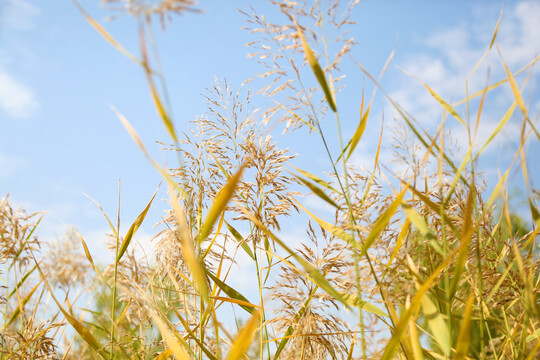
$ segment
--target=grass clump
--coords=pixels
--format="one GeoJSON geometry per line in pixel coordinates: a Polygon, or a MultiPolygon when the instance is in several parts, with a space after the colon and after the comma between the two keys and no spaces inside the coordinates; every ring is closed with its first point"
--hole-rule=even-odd
{"type": "MultiPolygon", "coordinates": [[[[0,245],[5,293],[2,299],[3,328],[0,345],[3,358],[144,359],[462,359],[537,359],[539,346],[538,191],[530,187],[526,166],[521,166],[532,225],[510,210],[507,175],[517,166],[512,162],[492,191],[485,184],[478,161],[487,145],[502,133],[516,106],[521,112],[514,116],[523,125],[515,158],[526,164],[526,144],[539,140],[536,125],[523,102],[520,85],[503,62],[507,77],[460,101],[466,104],[481,98],[476,117],[447,101],[426,85],[428,92],[446,114],[433,132],[422,128],[359,63],[359,71],[373,82],[374,89],[381,91],[400,118],[394,125],[394,167],[379,160],[385,138],[381,132],[371,170],[354,168],[350,160],[366,131],[370,131],[373,99],[353,104],[342,103],[343,80],[342,63],[356,43],[346,36],[356,2],[343,6],[336,1],[309,3],[271,1],[285,22],[275,24],[252,8],[244,12],[250,30],[257,35],[250,55],[267,70],[246,82],[259,93],[234,89],[227,81],[213,83],[206,94],[208,113],[196,119],[185,133],[177,133],[169,109],[163,78],[149,58],[158,58],[144,40],[152,38],[153,15],[157,15],[163,27],[172,14],[194,9],[192,1],[127,2],[107,1],[110,5],[128,5],[125,11],[139,20],[142,59],[129,55],[99,23],[84,14],[101,35],[143,68],[159,118],[171,137],[161,143],[164,150],[176,152],[179,164],[167,169],[149,157],[169,189],[171,209],[163,219],[164,230],[155,235],[156,262],[151,265],[136,256],[131,242],[151,206],[155,193],[125,235],[107,216],[113,262],[104,268],[95,262],[82,236],[75,231],[67,233],[60,252],[47,252],[34,231],[39,223],[37,216],[14,210],[8,199],[2,200],[0,216],[0,245]],[[291,137],[304,129],[328,157],[326,172],[295,167],[304,155],[293,156],[272,139],[271,127],[281,123],[291,137]],[[473,146],[487,93],[509,84],[516,101],[481,148],[473,146]],[[453,117],[468,136],[464,157],[457,156],[447,117],[453,117]],[[286,217],[305,222],[305,233],[296,245],[283,239],[292,223],[286,217]],[[347,133],[339,115],[348,105],[361,110],[357,124],[347,133]],[[251,276],[252,285],[242,289],[232,280],[235,263],[251,276]],[[313,199],[325,205],[325,211],[312,210],[313,199]],[[257,100],[264,104],[259,109],[252,104],[257,100]]],[[[117,114],[146,156],[147,151],[126,118],[117,114]]],[[[488,51],[493,51],[497,29],[488,51]]]]}

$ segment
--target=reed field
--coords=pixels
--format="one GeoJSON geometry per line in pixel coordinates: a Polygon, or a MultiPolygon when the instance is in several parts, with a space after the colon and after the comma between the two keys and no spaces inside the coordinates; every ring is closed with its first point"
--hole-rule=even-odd
{"type": "Polygon", "coordinates": [[[488,55],[495,55],[504,71],[504,78],[486,77],[484,88],[467,90],[465,98],[449,100],[440,96],[437,89],[411,75],[410,81],[425,86],[423,95],[439,103],[441,116],[436,127],[425,128],[379,84],[392,60],[393,52],[377,74],[370,74],[350,53],[355,44],[346,31],[355,25],[352,12],[362,2],[270,0],[276,13],[268,17],[253,8],[241,9],[252,40],[246,50],[262,71],[239,87],[223,79],[207,86],[207,113],[180,127],[178,119],[173,119],[165,78],[161,72],[155,37],[171,22],[190,16],[204,17],[204,4],[188,0],[137,1],[107,0],[105,5],[138,21],[139,53],[128,52],[101,23],[76,3],[90,28],[140,68],[156,110],[155,125],[165,127],[169,139],[155,139],[176,164],[166,166],[151,156],[129,119],[113,107],[117,118],[163,180],[160,186],[168,190],[169,209],[153,239],[155,260],[137,257],[132,240],[158,197],[154,194],[125,233],[120,232],[121,213],[109,214],[96,202],[96,209],[110,226],[107,242],[112,261],[104,265],[89,248],[83,235],[71,228],[61,242],[51,243],[40,238],[41,213],[32,214],[15,207],[7,194],[0,204],[1,297],[2,328],[0,346],[1,359],[431,359],[540,359],[539,192],[527,168],[538,165],[537,155],[526,150],[540,140],[538,115],[531,112],[526,95],[540,56],[521,69],[509,69],[497,44],[499,23],[495,23],[483,56],[469,67],[473,75],[488,55]],[[520,127],[512,162],[499,168],[495,183],[487,185],[481,156],[505,134],[510,122],[520,127]],[[276,137],[282,132],[293,138],[298,134],[309,134],[310,145],[327,155],[323,171],[316,170],[299,155],[279,147],[276,137]],[[493,107],[491,93],[505,88],[513,94],[490,134],[479,145],[475,142],[487,108],[493,107]],[[352,102],[341,95],[346,89],[341,63],[347,60],[369,89],[352,102]],[[379,133],[369,168],[354,167],[351,160],[368,134],[379,133]],[[254,282],[244,289],[231,281],[231,268],[245,265],[236,259],[242,256],[251,277],[254,282]],[[510,179],[517,179],[526,199],[516,208],[508,187],[510,179]],[[396,114],[394,121],[383,120],[380,111],[374,111],[374,100],[387,104],[396,114]],[[303,238],[296,244],[284,239],[293,225],[303,227],[303,238]],[[457,156],[454,134],[457,128],[467,146],[457,156]],[[395,163],[381,163],[380,152],[393,150],[395,163]],[[354,120],[342,113],[356,113],[354,120]]]}

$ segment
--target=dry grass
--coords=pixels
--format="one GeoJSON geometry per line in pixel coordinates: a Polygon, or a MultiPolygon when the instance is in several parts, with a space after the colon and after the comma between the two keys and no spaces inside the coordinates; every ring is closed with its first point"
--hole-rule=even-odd
{"type": "MultiPolygon", "coordinates": [[[[372,103],[341,104],[342,62],[355,42],[346,36],[357,1],[343,7],[338,1],[316,2],[271,1],[284,22],[275,24],[252,8],[245,12],[249,29],[256,37],[251,55],[266,70],[236,91],[227,81],[213,83],[206,93],[208,112],[191,123],[188,133],[177,135],[167,111],[166,94],[156,90],[152,50],[141,40],[141,61],[159,116],[172,138],[162,146],[178,155],[178,165],[167,170],[151,159],[166,181],[171,197],[171,209],[163,220],[165,230],[155,235],[156,259],[154,266],[136,257],[131,240],[148,212],[152,198],[125,235],[104,213],[112,231],[107,240],[114,261],[106,266],[96,264],[82,236],[73,230],[51,247],[34,232],[39,223],[37,215],[14,209],[6,196],[0,207],[0,253],[3,282],[1,305],[4,322],[0,340],[0,355],[7,359],[171,359],[498,359],[537,359],[540,355],[540,325],[538,256],[539,192],[529,186],[527,171],[523,170],[532,226],[510,211],[506,174],[492,193],[488,192],[476,160],[483,152],[469,145],[466,158],[460,158],[444,119],[435,131],[424,130],[387,95],[402,119],[392,125],[394,141],[378,146],[394,150],[394,160],[403,172],[395,174],[376,157],[374,169],[357,171],[348,161],[365,130],[372,103]],[[328,172],[315,174],[288,165],[295,157],[272,140],[269,127],[282,122],[285,131],[305,127],[328,155],[328,172]],[[342,138],[339,113],[345,105],[362,109],[357,130],[351,138],[342,138]],[[279,237],[288,231],[286,215],[297,222],[306,216],[305,235],[294,248],[279,237]],[[240,264],[253,280],[251,287],[234,289],[231,270],[240,264]],[[334,117],[339,146],[333,148],[320,122],[334,117]],[[318,214],[307,206],[309,197],[327,204],[333,215],[318,214]],[[255,98],[245,87],[262,85],[258,93],[273,105],[256,108],[255,98]],[[238,261],[241,252],[250,264],[238,261]]],[[[141,39],[152,38],[152,15],[157,15],[162,23],[172,15],[194,9],[192,1],[105,1],[138,18],[141,25],[141,39]]],[[[527,142],[539,140],[535,123],[525,108],[516,78],[507,70],[507,78],[464,101],[511,83],[523,128],[515,158],[525,163],[527,142]]],[[[433,91],[432,95],[451,116],[458,117],[468,134],[478,128],[433,91]]],[[[89,17],[90,23],[113,45],[123,51],[105,30],[89,17]]],[[[133,127],[119,114],[130,134],[147,155],[133,127]]],[[[513,162],[502,174],[518,169],[513,162]]]]}

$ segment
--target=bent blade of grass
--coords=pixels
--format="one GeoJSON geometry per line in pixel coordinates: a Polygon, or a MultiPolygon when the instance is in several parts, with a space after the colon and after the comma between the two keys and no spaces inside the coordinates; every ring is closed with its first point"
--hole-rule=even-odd
{"type": "Polygon", "coordinates": [[[367,254],[367,252],[372,245],[388,224],[401,203],[404,196],[408,189],[408,186],[405,187],[398,195],[391,204],[376,221],[373,227],[370,232],[366,238],[363,242],[361,252],[359,256],[361,257],[367,254]]]}
{"type": "Polygon", "coordinates": [[[84,252],[87,259],[90,263],[93,269],[109,288],[110,289],[111,288],[108,282],[94,262],[93,258],[85,241],[81,234],[78,232],[73,228],[72,229],[76,235],[79,239],[83,247],[84,252]]]}
{"type": "Polygon", "coordinates": [[[157,193],[158,189],[157,188],[147,205],[139,215],[130,227],[124,238],[123,242],[118,252],[118,255],[115,262],[119,262],[122,257],[127,249],[133,237],[137,231],[140,227],[145,218],[148,211],[157,193]]]}
{"type": "Polygon", "coordinates": [[[436,238],[431,231],[430,231],[425,219],[409,204],[406,202],[402,202],[402,207],[407,217],[414,225],[420,232],[423,237],[427,239],[430,246],[442,256],[446,256],[446,252],[442,249],[436,238]]]}
{"type": "Polygon", "coordinates": [[[412,205],[406,202],[401,202],[401,206],[405,213],[407,217],[420,232],[424,237],[430,240],[435,238],[434,234],[429,229],[425,219],[412,207],[412,205]]]}
{"type": "Polygon", "coordinates": [[[454,225],[446,213],[442,210],[440,206],[434,203],[430,200],[428,196],[418,190],[413,186],[409,184],[409,189],[417,196],[433,211],[441,216],[456,236],[459,237],[459,233],[454,225]]]}
{"type": "Polygon", "coordinates": [[[116,229],[113,225],[110,219],[102,207],[98,202],[88,195],[84,193],[83,193],[86,197],[96,204],[106,219],[109,225],[113,235],[115,237],[117,236],[116,229]]]}
{"type": "Polygon", "coordinates": [[[294,174],[292,175],[296,178],[310,189],[313,193],[326,202],[332,206],[339,210],[340,209],[339,205],[334,202],[324,191],[304,178],[294,174]]]}
{"type": "Polygon", "coordinates": [[[462,319],[461,325],[458,336],[456,340],[455,349],[456,353],[452,360],[465,360],[469,351],[469,349],[472,337],[471,328],[472,316],[472,312],[474,301],[474,292],[471,292],[468,299],[466,303],[465,310],[462,319]]]}
{"type": "Polygon", "coordinates": [[[332,93],[328,85],[324,72],[319,64],[315,55],[304,36],[302,30],[296,20],[292,17],[291,17],[296,27],[298,35],[301,41],[304,52],[306,59],[317,79],[325,95],[327,101],[330,107],[333,112],[337,112],[334,98],[332,93]]]}
{"type": "Polygon", "coordinates": [[[248,312],[248,313],[253,314],[253,310],[256,306],[251,303],[248,299],[236,290],[228,285],[207,269],[205,269],[206,273],[219,288],[232,299],[237,300],[238,305],[248,312]]]}
{"type": "Polygon", "coordinates": [[[90,347],[94,350],[105,360],[110,359],[110,354],[83,324],[74,317],[67,311],[63,307],[58,300],[55,295],[39,265],[34,258],[37,268],[46,287],[53,300],[56,304],[66,319],[74,329],[90,347]]]}
{"type": "Polygon", "coordinates": [[[237,185],[241,178],[244,169],[246,165],[245,161],[233,176],[228,181],[218,193],[202,225],[197,238],[198,243],[202,242],[211,232],[214,224],[225,209],[229,201],[234,195],[237,185]]]}
{"type": "Polygon", "coordinates": [[[229,231],[240,245],[245,252],[255,261],[255,257],[251,249],[245,241],[244,239],[238,231],[231,225],[226,221],[225,220],[225,224],[226,224],[229,231]]]}
{"type": "Polygon", "coordinates": [[[255,311],[251,317],[240,331],[232,345],[231,349],[227,357],[227,360],[237,360],[242,358],[249,348],[253,340],[255,334],[259,327],[260,319],[260,311],[255,311]]]}

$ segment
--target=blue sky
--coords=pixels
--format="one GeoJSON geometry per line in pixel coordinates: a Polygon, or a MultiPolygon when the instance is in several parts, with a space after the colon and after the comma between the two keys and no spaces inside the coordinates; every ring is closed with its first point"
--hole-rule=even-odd
{"type": "MultiPolygon", "coordinates": [[[[86,21],[72,1],[3,0],[0,4],[0,197],[9,192],[13,202],[30,210],[48,212],[42,227],[42,235],[49,238],[60,237],[66,230],[62,222],[76,227],[98,252],[107,225],[99,210],[84,194],[100,202],[109,214],[115,215],[120,178],[122,223],[126,229],[145,205],[160,181],[160,177],[143,156],[111,109],[112,104],[131,122],[158,162],[171,161],[153,141],[168,141],[167,135],[156,116],[142,70],[109,45],[86,21]]],[[[357,23],[350,31],[358,43],[352,55],[372,74],[377,75],[395,45],[395,57],[383,81],[383,87],[426,127],[433,129],[441,118],[441,110],[417,81],[401,71],[400,67],[412,72],[449,100],[459,100],[464,94],[464,80],[487,48],[502,7],[504,12],[497,44],[512,71],[516,71],[540,54],[540,3],[535,1],[431,1],[363,0],[356,9],[353,18],[357,23]]],[[[244,81],[262,70],[256,62],[248,58],[246,44],[256,37],[243,29],[245,18],[236,9],[247,9],[248,1],[204,1],[199,4],[202,13],[174,17],[164,33],[157,28],[156,34],[174,112],[174,121],[179,131],[188,131],[188,121],[205,112],[205,100],[200,94],[216,79],[227,78],[236,89],[244,81]]],[[[104,21],[111,13],[96,0],[80,0],[81,5],[130,51],[138,55],[137,23],[125,14],[114,21],[104,21]]],[[[520,117],[516,115],[505,136],[491,148],[485,161],[488,181],[496,180],[497,164],[508,161],[508,154],[518,140],[520,117]]],[[[395,114],[380,96],[374,101],[379,112],[373,115],[369,132],[351,160],[358,166],[369,166],[380,127],[377,122],[383,109],[388,120],[395,114]]],[[[281,127],[274,135],[279,144],[300,155],[297,163],[322,164],[318,140],[297,141],[296,134],[281,136],[281,127]]],[[[485,138],[512,101],[511,89],[507,86],[494,94],[478,135],[485,138]]],[[[350,61],[343,64],[348,86],[342,93],[343,103],[355,103],[361,89],[363,74],[350,61]]],[[[484,83],[488,64],[493,82],[504,77],[496,49],[469,83],[470,89],[479,90],[484,83]]],[[[145,244],[154,232],[151,226],[159,221],[167,205],[162,191],[138,237],[145,244]]],[[[533,70],[524,101],[530,101],[531,118],[535,120],[539,111],[538,70],[533,70]]],[[[346,135],[357,126],[358,103],[343,112],[343,125],[346,135]]],[[[251,1],[259,12],[271,14],[275,11],[265,1],[251,1]]],[[[531,180],[538,179],[539,166],[531,162],[531,180]]],[[[538,140],[532,139],[529,152],[539,152],[538,140]]],[[[465,135],[456,129],[458,143],[465,135]]],[[[372,86],[366,79],[366,88],[370,94],[372,86]]],[[[520,85],[525,77],[517,77],[520,85]]]]}

